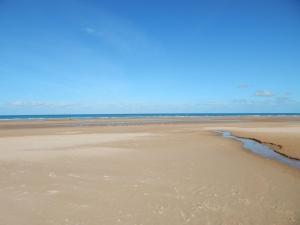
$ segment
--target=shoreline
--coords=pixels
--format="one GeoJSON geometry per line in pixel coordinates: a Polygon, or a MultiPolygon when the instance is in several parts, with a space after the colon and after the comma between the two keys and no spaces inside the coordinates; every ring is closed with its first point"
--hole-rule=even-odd
{"type": "MultiPolygon", "coordinates": [[[[254,122],[274,122],[272,121],[281,122],[288,122],[286,121],[295,122],[300,122],[300,114],[293,116],[260,116],[238,115],[226,116],[222,115],[218,116],[165,116],[135,117],[111,117],[89,118],[55,118],[35,119],[1,120],[0,118],[0,125],[7,124],[23,124],[21,123],[30,124],[38,124],[36,123],[48,124],[52,123],[53,124],[61,122],[66,124],[70,124],[72,123],[76,124],[80,124],[80,122],[85,122],[89,125],[97,125],[97,122],[107,122],[108,126],[110,122],[124,122],[128,124],[132,122],[141,123],[142,126],[146,123],[153,123],[151,124],[160,123],[166,123],[171,122],[178,123],[201,122],[199,123],[208,122],[218,122],[222,121],[225,122],[229,121],[254,122]]],[[[98,124],[101,125],[101,123],[98,124]]]]}
{"type": "Polygon", "coordinates": [[[228,118],[237,117],[264,118],[270,118],[274,117],[275,118],[300,117],[300,113],[152,113],[138,114],[132,113],[134,114],[58,114],[24,115],[0,115],[0,121],[34,121],[71,120],[84,120],[107,119],[153,119],[178,118],[217,118],[224,117],[228,118]]]}

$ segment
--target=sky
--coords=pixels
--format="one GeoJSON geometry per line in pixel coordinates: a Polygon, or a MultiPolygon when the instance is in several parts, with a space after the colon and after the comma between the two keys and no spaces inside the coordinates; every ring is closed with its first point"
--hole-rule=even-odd
{"type": "Polygon", "coordinates": [[[274,113],[279,112],[300,113],[300,1],[296,0],[187,0],[183,1],[153,0],[149,1],[137,0],[47,0],[0,0],[0,114],[51,114],[74,113],[219,113],[274,113]]]}

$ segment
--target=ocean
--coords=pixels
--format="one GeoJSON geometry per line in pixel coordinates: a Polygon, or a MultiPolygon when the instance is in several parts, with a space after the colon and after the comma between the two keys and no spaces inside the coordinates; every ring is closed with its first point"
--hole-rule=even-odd
{"type": "Polygon", "coordinates": [[[289,116],[300,116],[300,113],[150,113],[148,114],[70,114],[36,115],[0,115],[0,120],[39,120],[62,119],[85,119],[108,118],[150,118],[173,117],[222,117],[226,116],[230,117],[241,116],[266,117],[280,116],[284,117],[289,116]]]}

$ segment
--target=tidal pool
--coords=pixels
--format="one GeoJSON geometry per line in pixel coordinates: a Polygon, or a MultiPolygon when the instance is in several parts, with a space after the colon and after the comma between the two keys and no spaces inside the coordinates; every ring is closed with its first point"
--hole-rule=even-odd
{"type": "Polygon", "coordinates": [[[221,132],[225,138],[230,138],[236,140],[237,140],[243,143],[244,148],[256,154],[260,155],[269,159],[276,160],[282,163],[287,164],[298,169],[300,169],[300,161],[295,159],[291,159],[285,156],[278,153],[268,146],[251,139],[244,138],[233,136],[230,132],[226,131],[221,131],[221,132]]]}

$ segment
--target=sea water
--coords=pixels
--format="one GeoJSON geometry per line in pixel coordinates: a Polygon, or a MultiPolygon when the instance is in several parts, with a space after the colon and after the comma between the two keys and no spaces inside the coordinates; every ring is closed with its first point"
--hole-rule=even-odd
{"type": "Polygon", "coordinates": [[[36,115],[0,115],[0,120],[37,120],[60,119],[85,119],[108,118],[144,118],[177,117],[227,117],[246,116],[261,117],[259,116],[267,117],[271,117],[278,116],[282,117],[289,116],[300,116],[300,113],[146,113],[142,114],[70,114],[36,115]]]}

